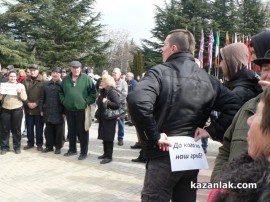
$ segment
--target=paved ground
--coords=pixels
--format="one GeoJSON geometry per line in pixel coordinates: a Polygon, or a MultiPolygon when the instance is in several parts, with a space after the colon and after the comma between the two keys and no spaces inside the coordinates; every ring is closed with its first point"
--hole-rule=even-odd
{"type": "MultiPolygon", "coordinates": [[[[90,130],[89,155],[87,159],[82,161],[77,160],[78,156],[64,157],[63,154],[68,150],[68,143],[65,144],[61,155],[56,155],[52,153],[45,154],[37,151],[36,148],[26,151],[22,150],[22,153],[18,155],[11,151],[4,155],[0,155],[0,202],[15,202],[19,201],[26,202],[40,202],[55,201],[72,202],[76,201],[95,202],[129,202],[135,202],[140,201],[140,193],[142,186],[145,170],[145,164],[133,163],[130,160],[137,157],[139,150],[133,150],[129,147],[134,144],[136,140],[136,135],[134,127],[125,126],[125,135],[124,146],[120,147],[116,143],[114,149],[113,162],[105,165],[101,165],[96,157],[102,154],[102,144],[100,140],[97,140],[97,129],[98,125],[94,123],[90,130]]],[[[208,170],[201,170],[199,176],[199,181],[209,181],[209,179],[219,144],[210,142],[207,155],[208,162],[210,166],[208,170]]],[[[206,201],[209,190],[198,190],[197,202],[204,202],[206,201]]],[[[22,138],[22,146],[26,145],[26,139],[22,138]]]]}

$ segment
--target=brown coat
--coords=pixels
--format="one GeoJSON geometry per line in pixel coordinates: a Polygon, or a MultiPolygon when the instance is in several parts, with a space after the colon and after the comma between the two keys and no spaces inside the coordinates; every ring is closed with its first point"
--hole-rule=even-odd
{"type": "Polygon", "coordinates": [[[40,115],[40,113],[39,106],[33,109],[29,109],[28,105],[26,105],[30,102],[34,102],[38,104],[36,105],[39,105],[40,97],[44,87],[44,82],[41,75],[38,75],[37,79],[34,81],[30,78],[32,77],[27,77],[27,78],[23,80],[23,84],[25,87],[28,99],[24,102],[25,112],[26,114],[31,115],[40,115]]]}

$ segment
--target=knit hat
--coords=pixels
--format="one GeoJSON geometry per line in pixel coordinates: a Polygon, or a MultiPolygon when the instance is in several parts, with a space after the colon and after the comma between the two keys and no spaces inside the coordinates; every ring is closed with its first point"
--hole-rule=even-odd
{"type": "Polygon", "coordinates": [[[251,42],[251,46],[254,48],[256,55],[257,58],[263,58],[265,54],[270,48],[270,30],[266,30],[262,32],[260,32],[260,33],[253,36],[252,35],[251,42]]]}
{"type": "Polygon", "coordinates": [[[233,43],[235,44],[231,44],[220,49],[221,56],[225,62],[227,66],[228,70],[228,75],[225,76],[230,80],[233,76],[234,75],[245,66],[248,64],[248,56],[249,58],[248,48],[245,44],[241,43],[233,43]]]}

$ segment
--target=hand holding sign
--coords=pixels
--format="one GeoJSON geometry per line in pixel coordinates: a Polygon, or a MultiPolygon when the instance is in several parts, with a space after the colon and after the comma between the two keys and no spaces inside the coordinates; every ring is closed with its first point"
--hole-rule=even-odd
{"type": "Polygon", "coordinates": [[[158,141],[159,149],[163,150],[164,151],[169,151],[169,147],[171,147],[171,143],[170,143],[166,134],[165,133],[161,133],[160,135],[160,139],[158,141]]]}
{"type": "Polygon", "coordinates": [[[198,127],[195,132],[195,136],[194,137],[195,141],[197,141],[201,139],[202,138],[206,138],[210,136],[209,134],[205,129],[201,128],[198,127]]]}
{"type": "Polygon", "coordinates": [[[19,88],[17,88],[17,93],[20,94],[22,90],[19,88]]]}

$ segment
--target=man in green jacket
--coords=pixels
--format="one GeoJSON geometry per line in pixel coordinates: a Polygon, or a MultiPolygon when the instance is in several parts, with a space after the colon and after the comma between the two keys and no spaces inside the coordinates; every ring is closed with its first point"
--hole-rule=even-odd
{"type": "MultiPolygon", "coordinates": [[[[221,172],[222,168],[226,162],[230,161],[241,154],[247,150],[247,132],[249,128],[247,124],[247,119],[251,116],[255,114],[257,105],[260,99],[260,93],[258,96],[246,102],[238,112],[235,116],[230,126],[227,130],[224,136],[223,141],[223,145],[219,149],[219,153],[216,159],[214,169],[211,178],[211,182],[218,182],[219,173],[221,172]]],[[[268,82],[270,82],[270,53],[268,50],[270,49],[270,31],[269,30],[260,33],[252,37],[251,41],[252,51],[252,58],[255,64],[261,65],[261,78],[259,82],[263,90],[266,88],[268,82]],[[261,60],[264,57],[269,57],[267,60],[261,60]],[[264,61],[264,63],[260,62],[264,61]]]]}
{"type": "Polygon", "coordinates": [[[65,108],[68,128],[69,138],[69,148],[68,152],[63,155],[68,156],[77,155],[76,140],[77,134],[78,134],[80,142],[81,151],[80,155],[78,159],[81,160],[85,159],[87,157],[89,138],[89,133],[85,129],[85,110],[87,106],[94,103],[96,99],[97,94],[95,86],[90,78],[86,74],[81,72],[81,63],[78,61],[72,61],[70,64],[70,68],[71,72],[63,79],[61,89],[59,93],[61,101],[65,108]]]}

